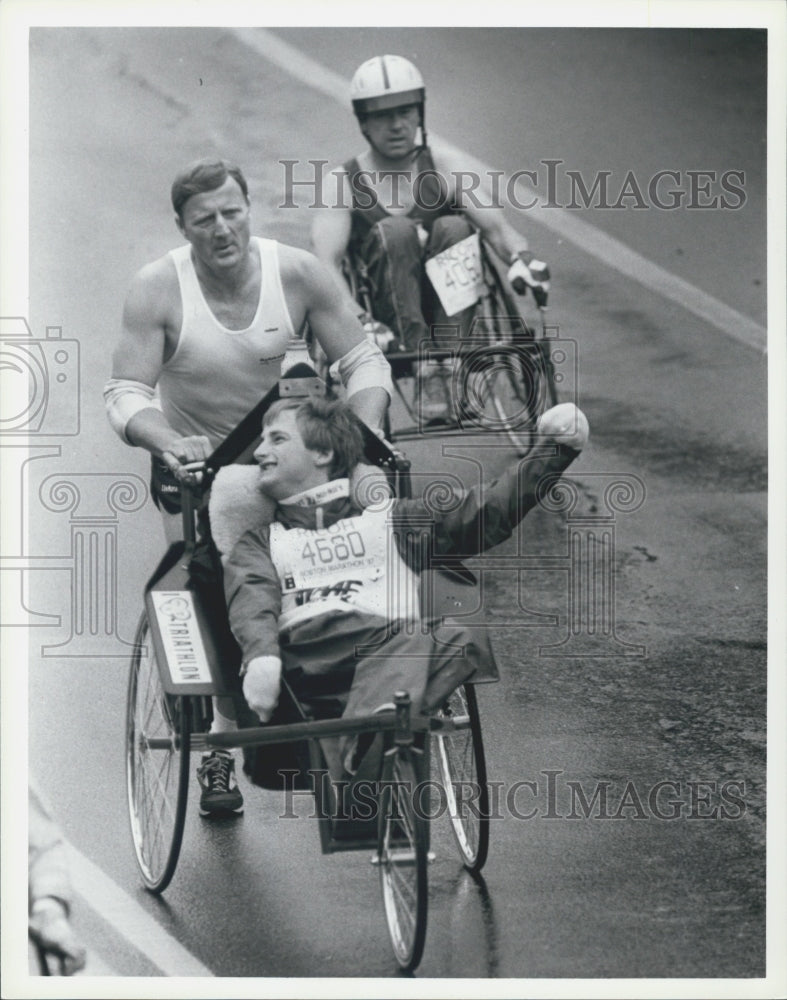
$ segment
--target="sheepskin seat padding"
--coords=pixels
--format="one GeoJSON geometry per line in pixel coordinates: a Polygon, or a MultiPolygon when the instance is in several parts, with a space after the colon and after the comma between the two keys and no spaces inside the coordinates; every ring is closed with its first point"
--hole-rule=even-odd
{"type": "MultiPolygon", "coordinates": [[[[237,542],[246,531],[266,526],[272,522],[276,505],[274,501],[259,491],[260,469],[255,465],[230,465],[219,470],[212,485],[209,501],[209,514],[213,540],[223,560],[228,558],[237,542]]],[[[360,508],[383,502],[392,494],[386,476],[380,469],[360,463],[355,469],[351,478],[351,493],[360,508]]]]}
{"type": "Polygon", "coordinates": [[[230,465],[219,470],[212,484],[209,501],[209,515],[213,540],[223,560],[229,557],[236,543],[246,531],[271,524],[276,503],[259,491],[260,468],[256,465],[230,465]]]}

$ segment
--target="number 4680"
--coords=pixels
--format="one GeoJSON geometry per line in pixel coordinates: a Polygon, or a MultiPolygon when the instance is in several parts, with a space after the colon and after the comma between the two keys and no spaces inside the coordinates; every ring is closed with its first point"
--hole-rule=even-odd
{"type": "Polygon", "coordinates": [[[317,538],[307,542],[301,554],[301,558],[310,562],[313,567],[318,561],[323,564],[346,560],[352,556],[357,558],[365,555],[365,548],[361,534],[356,531],[351,531],[346,534],[339,534],[333,535],[329,538],[317,538]]]}

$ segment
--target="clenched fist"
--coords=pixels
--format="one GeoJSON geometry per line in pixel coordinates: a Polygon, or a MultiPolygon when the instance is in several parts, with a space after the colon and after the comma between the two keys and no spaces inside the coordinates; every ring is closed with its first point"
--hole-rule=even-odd
{"type": "Polygon", "coordinates": [[[243,694],[249,706],[259,717],[262,722],[269,721],[278,703],[281,679],[281,660],[275,656],[260,656],[249,661],[243,680],[243,694]]]}
{"type": "Polygon", "coordinates": [[[551,438],[557,442],[580,451],[585,447],[589,437],[589,424],[583,412],[574,403],[564,403],[553,407],[543,413],[537,424],[537,433],[542,436],[551,438]]]}

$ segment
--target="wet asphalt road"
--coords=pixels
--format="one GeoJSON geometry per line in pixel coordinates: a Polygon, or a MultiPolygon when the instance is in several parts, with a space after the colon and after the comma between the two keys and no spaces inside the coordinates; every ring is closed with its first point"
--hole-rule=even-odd
{"type": "MultiPolygon", "coordinates": [[[[577,356],[575,381],[592,429],[592,443],[572,470],[578,502],[570,516],[537,512],[499,553],[477,617],[493,628],[503,682],[480,693],[491,775],[500,784],[502,804],[483,881],[473,882],[455,861],[445,826],[436,823],[429,934],[419,977],[752,977],[764,974],[764,827],[767,451],[764,358],[554,236],[532,213],[522,223],[555,272],[551,317],[577,356]],[[607,643],[554,649],[566,635],[567,587],[565,545],[572,522],[603,515],[608,486],[623,477],[643,492],[637,510],[614,513],[615,634],[607,643]],[[605,787],[608,802],[577,816],[577,787],[589,799],[605,787]]],[[[51,471],[146,476],[144,458],[121,447],[105,424],[100,397],[126,286],[135,269],[178,242],[165,196],[175,170],[206,149],[226,151],[248,170],[258,232],[305,245],[309,213],[282,209],[279,157],[339,159],[360,147],[350,114],[297,82],[290,83],[226,32],[77,29],[34,36],[31,52],[31,326],[61,325],[82,349],[82,431],[60,442],[61,456],[31,463],[29,501],[51,471]]],[[[585,213],[638,250],[759,321],[764,317],[764,198],[761,186],[762,75],[752,37],[629,40],[614,71],[604,38],[423,32],[416,53],[430,71],[430,124],[439,133],[506,170],[521,165],[524,148],[590,170],[744,169],[752,179],[747,206],[735,213],[585,213]],[[674,115],[642,83],[642,66],[669,91],[680,89],[685,114],[674,115]],[[736,96],[722,84],[720,66],[734,57],[750,77],[736,96]]],[[[244,819],[207,827],[191,809],[180,869],[163,903],[140,890],[127,831],[123,767],[124,663],[122,657],[34,657],[37,644],[65,641],[68,629],[37,628],[30,677],[30,760],[72,841],[218,976],[394,976],[374,870],[365,854],[322,857],[307,801],[297,802],[298,820],[278,820],[283,804],[277,793],[248,789],[244,819]]],[[[164,547],[150,504],[119,520],[118,634],[131,639],[142,586],[164,547]]],[[[394,30],[324,36],[281,33],[347,77],[366,50],[414,51],[413,40],[394,30]]],[[[407,446],[415,468],[427,476],[449,469],[472,483],[479,449],[431,441],[407,446]]],[[[151,972],[148,962],[84,909],[92,945],[124,975],[151,972]]],[[[32,573],[31,606],[70,619],[66,573],[32,573]]],[[[61,552],[69,546],[63,515],[36,508],[31,542],[38,551],[61,552]]],[[[512,457],[503,446],[482,451],[486,476],[512,457]]]]}

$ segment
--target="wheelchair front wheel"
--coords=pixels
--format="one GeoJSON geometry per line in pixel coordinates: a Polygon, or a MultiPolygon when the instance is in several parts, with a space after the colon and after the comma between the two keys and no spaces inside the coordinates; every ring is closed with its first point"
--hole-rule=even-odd
{"type": "Polygon", "coordinates": [[[544,411],[545,387],[543,376],[542,355],[538,345],[531,341],[521,345],[501,339],[495,342],[492,338],[499,335],[493,330],[487,332],[490,342],[469,351],[464,357],[454,376],[454,388],[461,417],[468,425],[486,433],[505,433],[519,455],[525,456],[533,447],[538,416],[544,411]]]}
{"type": "Polygon", "coordinates": [[[414,808],[418,791],[416,772],[410,752],[398,748],[393,750],[382,789],[379,827],[378,850],[382,893],[388,929],[396,958],[402,971],[412,971],[420,963],[425,943],[427,920],[427,870],[428,838],[427,819],[414,808]]]}
{"type": "Polygon", "coordinates": [[[540,381],[539,374],[533,355],[527,355],[513,350],[497,356],[495,365],[488,375],[489,397],[495,420],[506,434],[518,455],[525,456],[533,446],[535,428],[540,409],[538,397],[540,381]]]}
{"type": "Polygon", "coordinates": [[[437,761],[446,798],[448,814],[457,846],[464,865],[470,872],[479,872],[486,861],[489,844],[489,792],[484,749],[475,689],[470,685],[465,685],[452,692],[438,712],[438,718],[448,719],[456,726],[453,731],[434,734],[437,761]]]}
{"type": "MultiPolygon", "coordinates": [[[[485,252],[486,293],[482,298],[476,318],[477,328],[488,341],[488,348],[480,352],[477,363],[473,358],[469,363],[469,370],[475,367],[483,369],[481,399],[476,404],[479,417],[477,421],[483,429],[505,432],[520,457],[526,455],[534,446],[536,421],[544,411],[558,402],[554,371],[549,342],[527,326],[520,313],[519,307],[498,267],[485,252]]],[[[471,380],[466,386],[473,397],[471,380]]]]}
{"type": "Polygon", "coordinates": [[[173,877],[180,852],[187,804],[190,754],[190,703],[188,698],[173,698],[165,693],[160,679],[159,668],[151,639],[147,616],[143,614],[138,628],[129,677],[126,724],[126,764],[128,803],[132,837],[136,856],[145,886],[153,893],[163,893],[173,877]]]}

